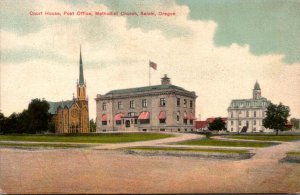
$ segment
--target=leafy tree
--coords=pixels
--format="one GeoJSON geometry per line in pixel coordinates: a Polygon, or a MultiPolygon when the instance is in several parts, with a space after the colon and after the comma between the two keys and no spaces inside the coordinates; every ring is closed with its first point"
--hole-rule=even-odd
{"type": "Polygon", "coordinates": [[[49,108],[49,104],[46,100],[34,99],[30,102],[30,103],[28,107],[28,113],[30,122],[29,127],[29,133],[35,133],[39,132],[40,133],[43,131],[47,131],[49,127],[49,123],[51,118],[51,116],[48,112],[49,108]]]}
{"type": "Polygon", "coordinates": [[[219,117],[217,118],[213,121],[214,122],[209,123],[208,128],[210,130],[224,130],[225,128],[225,122],[219,117]]]}
{"type": "Polygon", "coordinates": [[[267,107],[266,116],[263,120],[263,126],[266,128],[273,129],[276,131],[276,135],[278,135],[278,131],[280,130],[281,131],[286,130],[287,118],[288,118],[290,114],[289,115],[290,110],[288,106],[286,106],[281,103],[278,105],[270,103],[271,104],[267,107]]]}
{"type": "Polygon", "coordinates": [[[3,134],[4,132],[5,125],[4,127],[4,125],[6,118],[3,114],[3,113],[0,112],[0,134],[3,134]]]}
{"type": "Polygon", "coordinates": [[[18,114],[14,112],[15,113],[13,113],[6,119],[4,124],[5,128],[5,133],[15,133],[19,132],[17,130],[18,114]]]}
{"type": "Polygon", "coordinates": [[[90,123],[90,132],[96,132],[96,124],[92,118],[89,123],[90,123]]]}
{"type": "Polygon", "coordinates": [[[300,123],[300,119],[292,118],[291,117],[290,121],[293,126],[295,129],[299,129],[300,123]]]}
{"type": "Polygon", "coordinates": [[[17,133],[29,133],[29,124],[30,126],[29,114],[27,110],[23,110],[19,115],[18,113],[17,124],[17,133]]]}

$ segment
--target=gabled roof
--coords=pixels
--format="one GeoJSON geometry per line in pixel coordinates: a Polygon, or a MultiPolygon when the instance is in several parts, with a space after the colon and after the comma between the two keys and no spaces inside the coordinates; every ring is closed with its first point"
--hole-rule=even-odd
{"type": "Polygon", "coordinates": [[[155,86],[150,86],[134,88],[122,89],[109,91],[109,92],[104,95],[119,94],[126,94],[133,93],[144,92],[157,90],[172,89],[180,90],[186,92],[190,92],[184,89],[184,88],[173,85],[153,85],[155,86]]]}
{"type": "Polygon", "coordinates": [[[200,129],[204,128],[208,125],[208,121],[196,121],[195,123],[196,129],[200,129]]]}
{"type": "Polygon", "coordinates": [[[74,104],[72,103],[76,103],[72,100],[65,100],[67,101],[53,102],[48,102],[49,104],[49,108],[48,112],[51,114],[57,114],[57,108],[59,107],[63,108],[65,107],[69,108],[74,104]]]}

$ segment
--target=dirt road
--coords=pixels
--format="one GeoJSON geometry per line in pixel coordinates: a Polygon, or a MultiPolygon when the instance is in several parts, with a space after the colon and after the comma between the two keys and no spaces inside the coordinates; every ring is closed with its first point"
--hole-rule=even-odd
{"type": "Polygon", "coordinates": [[[252,159],[236,161],[228,160],[204,159],[188,157],[156,156],[152,156],[130,155],[118,150],[98,150],[76,149],[34,150],[33,151],[12,149],[0,149],[0,188],[7,193],[201,193],[234,192],[240,193],[247,192],[288,192],[292,193],[300,191],[300,165],[295,163],[281,163],[277,161],[282,158],[287,151],[294,150],[300,150],[300,142],[290,142],[266,148],[254,149],[258,153],[252,159]]]}

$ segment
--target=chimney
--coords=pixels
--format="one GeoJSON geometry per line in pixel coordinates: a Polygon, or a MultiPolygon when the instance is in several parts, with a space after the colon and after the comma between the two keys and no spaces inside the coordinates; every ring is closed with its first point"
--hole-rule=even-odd
{"type": "Polygon", "coordinates": [[[167,77],[167,73],[166,75],[165,73],[163,78],[161,78],[161,85],[170,85],[171,84],[170,79],[171,78],[167,77]]]}

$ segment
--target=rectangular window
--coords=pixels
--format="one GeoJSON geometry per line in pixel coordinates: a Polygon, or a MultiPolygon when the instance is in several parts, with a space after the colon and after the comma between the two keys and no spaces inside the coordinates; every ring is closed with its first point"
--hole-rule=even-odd
{"type": "Polygon", "coordinates": [[[187,105],[187,101],[188,100],[184,99],[184,106],[186,109],[187,105]]]}
{"type": "Polygon", "coordinates": [[[103,103],[102,106],[102,110],[106,110],[107,106],[106,108],[106,103],[103,103]]]}
{"type": "Polygon", "coordinates": [[[249,117],[249,111],[246,111],[246,117],[249,117]]]}
{"type": "Polygon", "coordinates": [[[165,124],[166,123],[166,119],[159,119],[160,124],[165,124]]]}
{"type": "Polygon", "coordinates": [[[233,121],[231,121],[231,125],[233,125],[233,121]]]}
{"type": "Polygon", "coordinates": [[[233,118],[233,112],[231,112],[231,118],[233,118]]]}
{"type": "Polygon", "coordinates": [[[193,102],[194,101],[190,100],[190,108],[193,108],[193,102]]]}
{"type": "Polygon", "coordinates": [[[189,120],[191,125],[192,123],[193,125],[193,120],[189,120]]]}
{"type": "Polygon", "coordinates": [[[142,119],[141,121],[140,119],[140,124],[149,124],[150,123],[150,119],[142,119]]]}
{"type": "Polygon", "coordinates": [[[131,100],[130,103],[130,108],[134,108],[134,100],[131,100]]]}
{"type": "Polygon", "coordinates": [[[183,119],[184,124],[187,124],[188,119],[187,121],[187,119],[183,119]]]}
{"type": "Polygon", "coordinates": [[[136,116],[135,112],[129,112],[128,115],[132,117],[136,116]]]}
{"type": "Polygon", "coordinates": [[[253,124],[256,125],[256,120],[255,121],[254,119],[253,124]]]}
{"type": "Polygon", "coordinates": [[[102,121],[102,125],[107,125],[107,121],[102,121]]]}
{"type": "Polygon", "coordinates": [[[118,109],[123,109],[123,106],[121,101],[119,101],[118,104],[118,109]]]}
{"type": "Polygon", "coordinates": [[[164,107],[166,105],[166,101],[165,98],[160,98],[160,106],[164,107]]]}
{"type": "Polygon", "coordinates": [[[116,120],[116,125],[121,125],[121,120],[116,120]]]}
{"type": "Polygon", "coordinates": [[[254,111],[254,117],[256,117],[256,111],[254,111]]]}
{"type": "Polygon", "coordinates": [[[147,101],[148,100],[144,99],[142,101],[142,106],[143,108],[147,108],[147,101]]]}
{"type": "Polygon", "coordinates": [[[180,98],[177,98],[177,106],[180,106],[180,98]]]}

